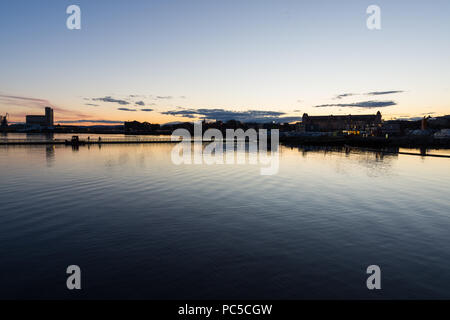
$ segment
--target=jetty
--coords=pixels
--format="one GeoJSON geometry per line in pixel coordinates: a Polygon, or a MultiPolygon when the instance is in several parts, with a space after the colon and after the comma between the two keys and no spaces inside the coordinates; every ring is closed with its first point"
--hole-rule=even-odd
{"type": "Polygon", "coordinates": [[[182,141],[181,139],[173,141],[171,137],[137,137],[115,138],[89,138],[81,139],[77,136],[73,136],[71,140],[63,139],[14,139],[0,140],[0,145],[13,145],[17,146],[24,145],[65,145],[74,146],[91,145],[114,144],[127,144],[170,143],[178,143],[182,141]]]}

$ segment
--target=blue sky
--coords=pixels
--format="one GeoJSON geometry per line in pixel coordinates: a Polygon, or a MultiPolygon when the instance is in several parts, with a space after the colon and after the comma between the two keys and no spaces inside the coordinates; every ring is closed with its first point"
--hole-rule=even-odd
{"type": "Polygon", "coordinates": [[[368,1],[346,0],[339,1],[231,0],[157,0],[95,0],[83,1],[43,0],[37,1],[5,0],[0,2],[0,114],[10,113],[12,121],[23,121],[25,114],[38,113],[44,105],[54,106],[56,119],[60,121],[93,120],[119,121],[136,119],[162,123],[167,122],[238,115],[250,118],[261,114],[293,120],[304,114],[323,114],[374,113],[379,110],[388,118],[450,114],[450,1],[368,1]],[[80,5],[82,15],[82,30],[66,29],[66,7],[72,4],[80,5]],[[366,7],[376,3],[381,9],[381,30],[368,30],[366,26],[366,7]]]}

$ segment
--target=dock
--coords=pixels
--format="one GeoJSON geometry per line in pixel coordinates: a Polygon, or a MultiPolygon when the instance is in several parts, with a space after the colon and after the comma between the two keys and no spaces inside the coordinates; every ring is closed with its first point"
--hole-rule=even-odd
{"type": "Polygon", "coordinates": [[[153,137],[151,138],[112,138],[90,139],[74,139],[70,140],[62,139],[42,140],[38,139],[35,140],[31,139],[16,139],[0,140],[0,145],[12,146],[31,145],[58,145],[81,146],[86,145],[121,144],[146,144],[153,143],[151,144],[160,143],[178,143],[182,140],[173,140],[169,137],[167,138],[159,137],[155,138],[153,137]]]}

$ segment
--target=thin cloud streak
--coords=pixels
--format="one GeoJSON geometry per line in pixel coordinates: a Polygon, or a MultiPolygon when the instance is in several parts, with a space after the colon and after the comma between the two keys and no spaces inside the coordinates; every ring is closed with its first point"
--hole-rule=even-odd
{"type": "Polygon", "coordinates": [[[349,93],[346,93],[338,95],[333,99],[338,99],[338,100],[342,99],[346,97],[358,95],[359,94],[349,93]]]}
{"type": "Polygon", "coordinates": [[[99,101],[112,103],[116,103],[122,105],[128,105],[131,103],[125,100],[112,98],[111,96],[105,96],[107,97],[99,98],[94,98],[91,100],[95,101],[99,101]]]}
{"type": "Polygon", "coordinates": [[[170,96],[157,96],[156,99],[171,99],[174,97],[170,96]]]}
{"type": "Polygon", "coordinates": [[[402,93],[405,91],[401,90],[392,90],[388,91],[374,91],[360,94],[358,93],[345,93],[337,95],[332,99],[337,100],[341,100],[341,99],[353,96],[363,95],[370,96],[388,95],[391,94],[402,93]]]}
{"type": "Polygon", "coordinates": [[[28,97],[9,95],[0,95],[0,102],[5,104],[28,108],[37,109],[41,110],[46,107],[50,107],[57,113],[75,117],[83,118],[90,117],[88,115],[71,110],[66,109],[62,108],[56,106],[46,99],[28,97]]]}
{"type": "Polygon", "coordinates": [[[382,108],[396,105],[397,104],[393,101],[365,101],[361,102],[352,103],[336,104],[326,104],[314,106],[316,108],[339,107],[352,108],[365,108],[369,109],[376,108],[382,108]]]}
{"type": "Polygon", "coordinates": [[[386,95],[391,94],[402,93],[405,91],[399,90],[394,90],[390,91],[379,91],[369,92],[364,95],[386,95]]]}
{"type": "Polygon", "coordinates": [[[63,120],[54,122],[62,124],[81,123],[94,123],[113,124],[123,124],[124,121],[106,120],[63,120]]]}

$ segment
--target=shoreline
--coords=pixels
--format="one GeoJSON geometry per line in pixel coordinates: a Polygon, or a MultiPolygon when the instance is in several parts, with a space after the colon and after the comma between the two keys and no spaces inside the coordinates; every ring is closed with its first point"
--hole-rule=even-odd
{"type": "MultiPolygon", "coordinates": [[[[296,146],[301,145],[310,146],[349,147],[372,148],[403,148],[450,149],[450,139],[438,139],[428,136],[418,136],[414,137],[408,136],[386,138],[382,137],[339,136],[301,136],[291,137],[281,136],[278,143],[288,146],[296,146]]],[[[124,134],[124,138],[108,138],[107,136],[113,134],[100,134],[106,137],[99,139],[93,137],[92,139],[80,137],[79,142],[74,143],[79,145],[90,144],[127,144],[150,143],[178,143],[180,140],[173,141],[169,135],[141,134],[135,134],[135,136],[154,136],[158,138],[142,138],[131,139],[132,135],[124,134]]],[[[18,139],[8,139],[0,140],[0,145],[52,145],[75,144],[71,141],[66,139],[38,140],[34,140],[26,138],[18,139]]],[[[211,142],[211,140],[203,140],[203,142],[211,142]]],[[[268,144],[270,141],[270,136],[268,136],[268,144]]]]}
{"type": "MultiPolygon", "coordinates": [[[[450,158],[450,155],[428,153],[427,150],[450,150],[450,140],[424,138],[420,139],[411,139],[407,137],[399,137],[387,139],[378,137],[369,137],[365,138],[357,137],[284,137],[280,138],[280,145],[290,148],[308,148],[308,147],[345,149],[345,152],[358,151],[362,151],[386,154],[399,154],[417,156],[422,156],[444,158],[450,158]],[[415,152],[400,151],[399,148],[410,149],[419,149],[421,153],[415,152]]],[[[118,138],[112,139],[105,138],[100,140],[79,140],[78,142],[62,139],[35,141],[25,139],[5,141],[0,141],[0,147],[17,146],[52,146],[61,145],[74,148],[96,145],[141,144],[174,144],[182,142],[181,140],[172,141],[171,139],[160,138],[150,139],[137,139],[135,140],[118,138]]],[[[202,143],[208,143],[213,142],[210,140],[203,140],[202,143]]],[[[193,139],[190,143],[194,143],[193,139]]]]}
{"type": "Polygon", "coordinates": [[[387,148],[391,147],[398,148],[409,148],[442,149],[450,149],[450,139],[436,139],[432,137],[412,137],[408,136],[404,137],[393,137],[389,138],[379,137],[366,137],[366,138],[355,136],[342,136],[332,137],[326,136],[328,137],[286,137],[280,138],[280,143],[290,146],[301,145],[332,146],[340,146],[345,147],[345,146],[365,148],[387,148]]]}

